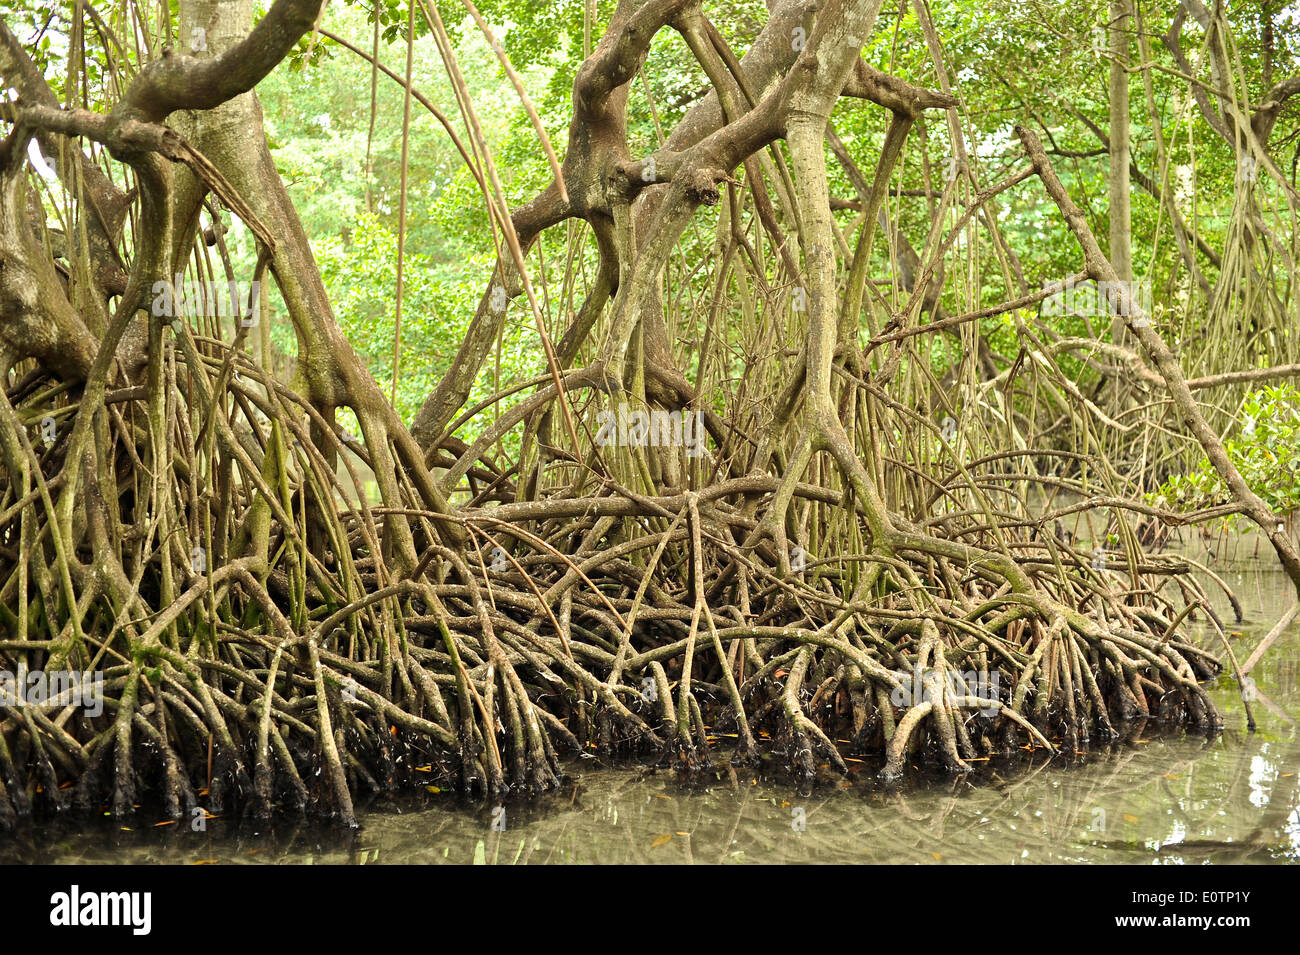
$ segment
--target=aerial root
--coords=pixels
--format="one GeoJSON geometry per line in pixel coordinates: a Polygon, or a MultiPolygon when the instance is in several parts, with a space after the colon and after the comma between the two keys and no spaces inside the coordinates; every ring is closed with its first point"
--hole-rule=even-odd
{"type": "MultiPolygon", "coordinates": [[[[302,515],[284,464],[293,456],[323,501],[339,479],[281,403],[296,400],[288,390],[262,396],[244,384],[233,391],[282,427],[263,443],[239,440],[218,415],[211,439],[227,442],[245,489],[193,512],[204,495],[192,471],[173,468],[174,481],[117,492],[118,507],[151,505],[160,516],[132,546],[96,550],[96,565],[80,564],[72,537],[113,522],[63,523],[46,508],[8,508],[2,534],[23,543],[19,558],[0,550],[0,588],[27,595],[26,633],[0,632],[0,672],[69,671],[95,677],[92,700],[66,688],[35,706],[0,699],[0,827],[18,826],[33,813],[80,809],[129,816],[142,802],[169,820],[238,808],[264,823],[280,811],[306,811],[355,826],[357,800],[366,793],[426,785],[494,799],[553,791],[574,754],[655,762],[692,774],[709,770],[721,753],[746,766],[768,754],[805,784],[827,769],[851,777],[848,757],[881,760],[887,781],[923,764],[959,776],[983,758],[1025,749],[1072,754],[1142,718],[1213,731],[1219,718],[1199,681],[1219,671],[1217,659],[1176,632],[1185,615],[1159,595],[1162,574],[1176,580],[1190,606],[1206,600],[1184,566],[1154,562],[1135,580],[1092,571],[1080,552],[1020,564],[969,542],[910,533],[902,550],[869,532],[834,490],[756,475],[659,497],[643,497],[607,480],[589,497],[500,502],[457,514],[467,545],[448,547],[438,532],[448,518],[428,510],[401,470],[394,479],[405,506],[360,504],[302,515]],[[813,555],[796,512],[824,506],[834,513],[821,541],[829,557],[813,555]]],[[[0,441],[10,473],[56,473],[68,443],[37,453],[3,420],[0,441]]],[[[116,440],[135,456],[135,431],[116,440]]],[[[1016,554],[1040,545],[1022,534],[1016,554]]]]}

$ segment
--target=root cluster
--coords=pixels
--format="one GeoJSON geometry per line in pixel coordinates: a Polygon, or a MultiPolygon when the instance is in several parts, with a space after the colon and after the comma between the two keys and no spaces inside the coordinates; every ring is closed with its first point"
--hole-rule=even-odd
{"type": "Polygon", "coordinates": [[[523,499],[511,476],[481,457],[467,473],[473,500],[450,515],[432,512],[399,470],[408,508],[377,507],[345,494],[339,477],[376,462],[328,426],[309,438],[310,408],[248,366],[236,380],[228,364],[191,352],[227,388],[224,401],[195,405],[201,435],[167,402],[160,425],[173,440],[150,444],[145,396],[110,393],[96,454],[113,465],[85,475],[84,509],[62,516],[51,499],[73,434],[40,441],[38,412],[51,406],[50,382],[36,375],[9,392],[0,429],[8,474],[0,507],[1,670],[102,674],[102,713],[67,699],[0,707],[0,825],[11,826],[38,807],[104,809],[125,816],[148,794],[173,818],[237,805],[262,818],[279,808],[303,809],[352,824],[355,793],[425,783],[494,796],[553,788],[566,753],[625,754],[697,770],[719,751],[705,736],[735,737],[731,759],[751,762],[767,747],[808,781],[824,763],[846,773],[845,754],[881,757],[886,780],[926,761],[961,774],[973,759],[1024,747],[1077,752],[1137,716],[1214,729],[1219,718],[1199,682],[1218,671],[1217,659],[1179,633],[1185,619],[1210,607],[1184,562],[1127,548],[1103,564],[1047,521],[1000,518],[985,528],[919,527],[895,514],[889,538],[876,540],[853,501],[832,488],[797,483],[780,506],[781,479],[758,473],[648,497],[589,471],[586,490],[523,499]],[[401,553],[397,523],[411,536],[414,559],[401,553]],[[142,449],[178,449],[140,461],[142,449]]]}

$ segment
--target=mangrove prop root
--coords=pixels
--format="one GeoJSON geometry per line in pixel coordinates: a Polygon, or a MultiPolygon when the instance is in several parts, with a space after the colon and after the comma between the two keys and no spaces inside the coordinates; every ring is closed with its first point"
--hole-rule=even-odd
{"type": "MultiPolygon", "coordinates": [[[[142,431],[114,429],[148,410],[126,401],[90,454],[109,454],[116,485],[112,501],[101,492],[109,470],[89,470],[86,519],[71,521],[42,505],[6,509],[0,578],[7,605],[25,599],[24,632],[7,616],[0,670],[21,675],[57,669],[87,675],[81,687],[38,701],[16,686],[0,703],[0,828],[74,805],[126,815],[147,796],[174,820],[236,803],[263,820],[277,809],[303,809],[355,826],[354,801],[364,791],[432,783],[487,795],[541,792],[558,785],[565,755],[585,751],[671,763],[688,772],[712,765],[711,750],[735,738],[734,760],[751,762],[764,738],[795,775],[810,781],[822,767],[848,773],[837,739],[884,760],[880,775],[890,781],[923,761],[951,774],[969,771],[968,758],[1000,748],[1076,751],[1117,735],[1117,724],[1144,715],[1213,730],[1219,718],[1197,680],[1218,671],[1217,659],[1174,635],[1156,600],[1162,576],[1178,577],[1190,599],[1201,600],[1185,566],[1172,561],[1133,579],[1090,570],[1083,561],[1006,560],[968,533],[959,541],[905,531],[874,546],[862,513],[854,536],[866,549],[830,560],[797,562],[752,536],[770,506],[796,511],[844,504],[837,490],[800,484],[778,502],[782,481],[756,476],[721,481],[696,491],[644,497],[607,482],[582,499],[491,502],[454,512],[468,546],[446,548],[414,487],[405,509],[359,503],[307,512],[293,490],[314,481],[318,501],[339,490],[337,477],[280,404],[250,390],[267,418],[237,438],[234,410],[210,411],[227,426],[206,430],[209,455],[226,432],[236,480],[221,482],[216,500],[203,482],[204,454],[157,458],[169,480],[151,482],[126,464],[144,452],[142,431]],[[405,567],[387,528],[398,519],[411,530],[418,561],[405,567]]],[[[66,445],[38,446],[17,428],[22,402],[0,424],[8,469],[29,487],[61,468],[66,445]]],[[[1020,553],[1048,546],[1022,533],[1020,553]]]]}

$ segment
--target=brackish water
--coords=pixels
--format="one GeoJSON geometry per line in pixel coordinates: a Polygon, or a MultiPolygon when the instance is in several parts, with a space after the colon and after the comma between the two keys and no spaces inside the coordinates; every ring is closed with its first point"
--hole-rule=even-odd
{"type": "MultiPolygon", "coordinates": [[[[967,780],[910,780],[902,789],[888,793],[871,780],[880,760],[850,764],[857,772],[852,780],[831,779],[802,794],[784,777],[730,768],[725,739],[719,741],[716,775],[687,787],[671,772],[569,763],[570,779],[560,791],[530,803],[471,804],[447,792],[377,799],[359,808],[360,832],[342,833],[284,817],[266,832],[231,819],[211,818],[204,833],[140,817],[129,824],[70,818],[0,839],[0,863],[525,863],[1034,863],[1065,862],[1174,864],[1300,862],[1300,624],[1293,624],[1254,670],[1256,732],[1249,732],[1236,680],[1223,676],[1210,689],[1226,728],[1214,738],[1161,730],[1153,724],[1132,728],[1126,739],[1079,760],[1040,758],[982,767],[967,780]]],[[[1225,600],[1215,600],[1241,662],[1289,605],[1292,591],[1285,577],[1248,560],[1215,568],[1240,597],[1246,620],[1235,626],[1225,600]]]]}

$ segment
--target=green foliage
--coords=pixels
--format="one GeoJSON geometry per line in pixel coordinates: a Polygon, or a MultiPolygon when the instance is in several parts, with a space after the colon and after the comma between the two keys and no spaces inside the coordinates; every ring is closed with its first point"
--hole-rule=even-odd
{"type": "MultiPolygon", "coordinates": [[[[325,235],[314,241],[314,249],[341,328],[379,383],[391,384],[396,307],[395,296],[397,237],[372,215],[363,212],[359,214],[349,242],[337,235],[325,235]]],[[[464,306],[465,288],[440,282],[425,255],[408,250],[405,259],[402,322],[403,359],[395,407],[408,421],[443,374],[463,332],[467,311],[464,306]]]]}
{"type": "MultiPolygon", "coordinates": [[[[446,372],[463,337],[481,292],[481,276],[491,271],[492,257],[484,253],[466,260],[460,274],[437,268],[427,255],[407,249],[404,268],[401,360],[394,405],[404,420],[410,422],[446,372]]],[[[397,236],[372,215],[361,212],[348,242],[338,236],[325,236],[314,241],[314,250],[341,329],[376,379],[391,394],[396,307],[395,297],[397,236]]],[[[537,374],[540,349],[525,303],[514,305],[500,348],[499,361],[483,373],[470,396],[471,403],[484,399],[508,382],[537,374]]],[[[474,427],[461,432],[470,441],[486,423],[480,418],[474,427]]]]}
{"type": "MultiPolygon", "coordinates": [[[[1248,395],[1241,408],[1239,430],[1223,442],[1226,452],[1245,480],[1274,512],[1283,515],[1300,512],[1300,389],[1288,384],[1263,388],[1248,395]]],[[[1150,499],[1163,501],[1179,510],[1188,510],[1228,502],[1233,498],[1207,459],[1203,458],[1187,475],[1171,475],[1150,499]]]]}
{"type": "MultiPolygon", "coordinates": [[[[373,137],[370,131],[370,64],[326,39],[318,37],[318,47],[331,51],[328,63],[287,61],[259,86],[272,153],[309,236],[340,327],[382,388],[392,395],[400,198],[403,89],[387,76],[378,79],[373,137]]],[[[409,422],[446,371],[459,346],[494,262],[495,248],[482,194],[441,124],[420,104],[413,105],[407,173],[406,241],[404,251],[400,369],[393,398],[400,415],[409,422]]],[[[472,21],[457,27],[463,7],[441,9],[511,204],[522,202],[546,184],[546,166],[513,89],[502,79],[496,59],[472,21]],[[511,128],[521,116],[526,128],[511,128]]],[[[536,335],[525,308],[515,307],[502,344],[499,378],[503,383],[538,372],[536,335]]],[[[454,93],[430,35],[417,29],[414,66],[415,86],[455,118],[454,93]]],[[[399,73],[405,56],[405,4],[387,3],[381,9],[381,59],[399,73]]],[[[359,42],[373,25],[373,6],[359,4],[331,9],[330,28],[359,42]]],[[[274,328],[276,348],[291,354],[295,346],[286,322],[274,328]]],[[[499,374],[496,366],[479,381],[470,400],[489,395],[499,374]]],[[[244,243],[240,268],[251,270],[253,247],[244,243]]],[[[349,414],[339,421],[356,432],[349,414]]],[[[463,124],[455,130],[468,143],[463,124]]],[[[469,428],[460,436],[473,440],[469,428]]]]}

